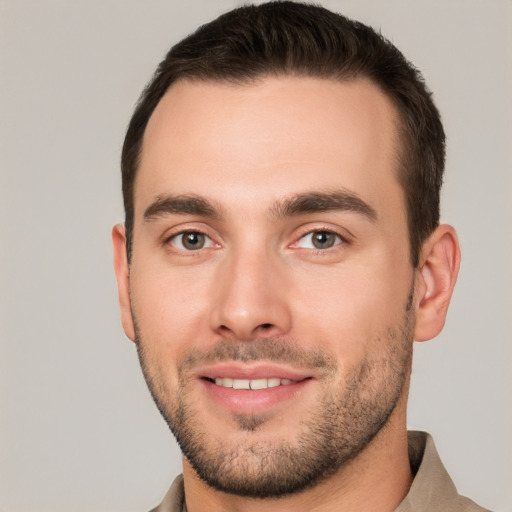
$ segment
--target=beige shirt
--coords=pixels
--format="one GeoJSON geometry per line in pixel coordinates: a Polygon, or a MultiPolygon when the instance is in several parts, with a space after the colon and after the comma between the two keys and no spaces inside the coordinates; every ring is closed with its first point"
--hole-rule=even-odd
{"type": "MultiPolygon", "coordinates": [[[[409,455],[411,467],[415,476],[413,483],[407,495],[394,512],[490,512],[477,505],[469,499],[459,495],[440,459],[431,436],[425,432],[410,431],[409,436],[409,455]]],[[[149,512],[186,512],[184,501],[184,491],[183,478],[180,474],[175,480],[161,504],[149,512]]]]}

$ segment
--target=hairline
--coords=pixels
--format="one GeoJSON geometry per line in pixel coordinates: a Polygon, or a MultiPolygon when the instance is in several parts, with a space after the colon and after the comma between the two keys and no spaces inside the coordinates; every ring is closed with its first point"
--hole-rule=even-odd
{"type": "Polygon", "coordinates": [[[136,186],[143,155],[144,143],[148,126],[156,110],[164,98],[174,86],[181,83],[200,84],[222,84],[235,87],[254,86],[261,85],[271,78],[285,78],[289,77],[304,78],[309,78],[328,81],[333,83],[362,82],[366,81],[374,86],[381,93],[385,96],[391,106],[394,113],[392,121],[395,128],[393,132],[394,146],[394,169],[395,177],[402,192],[402,206],[404,210],[409,242],[409,250],[411,265],[415,265],[418,256],[414,254],[415,246],[414,247],[411,213],[408,204],[407,190],[404,181],[407,176],[406,168],[408,164],[406,153],[407,142],[410,137],[406,128],[406,119],[396,99],[376,80],[363,71],[354,72],[337,75],[333,73],[320,74],[307,70],[301,72],[293,69],[285,70],[272,70],[236,77],[224,76],[220,77],[210,76],[202,76],[196,72],[184,74],[171,82],[159,98],[147,119],[139,141],[132,181],[132,222],[131,243],[133,243],[133,233],[135,210],[135,194],[136,186]]]}

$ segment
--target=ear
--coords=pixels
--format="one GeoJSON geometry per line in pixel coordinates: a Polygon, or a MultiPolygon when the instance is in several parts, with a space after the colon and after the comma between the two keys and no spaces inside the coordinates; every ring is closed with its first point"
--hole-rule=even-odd
{"type": "Polygon", "coordinates": [[[112,231],[112,238],[114,254],[114,267],[117,279],[119,300],[121,315],[121,320],[125,334],[133,341],[135,340],[135,329],[130,304],[129,267],[126,249],[126,239],[125,228],[123,224],[117,224],[112,231]]]}
{"type": "Polygon", "coordinates": [[[420,258],[420,264],[416,272],[416,294],[415,298],[416,310],[416,323],[414,337],[415,341],[426,341],[438,335],[444,326],[448,308],[459,270],[460,262],[460,249],[457,236],[453,227],[448,225],[439,225],[423,245],[420,258]]]}

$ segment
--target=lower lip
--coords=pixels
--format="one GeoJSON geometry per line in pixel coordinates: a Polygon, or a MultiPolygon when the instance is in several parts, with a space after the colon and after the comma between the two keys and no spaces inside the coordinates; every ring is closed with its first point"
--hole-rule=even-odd
{"type": "Polygon", "coordinates": [[[298,395],[307,386],[311,384],[312,379],[306,379],[288,384],[260,390],[241,390],[220,386],[206,379],[201,379],[202,384],[210,396],[225,409],[237,414],[260,414],[268,411],[272,408],[292,399],[298,395]]]}

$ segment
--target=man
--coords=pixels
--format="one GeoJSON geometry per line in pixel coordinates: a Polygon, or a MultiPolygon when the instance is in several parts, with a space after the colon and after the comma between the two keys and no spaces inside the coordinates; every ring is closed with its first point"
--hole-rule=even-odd
{"type": "Polygon", "coordinates": [[[125,224],[114,227],[113,239],[123,327],[128,337],[135,341],[144,375],[156,403],[183,451],[183,476],[177,479],[157,511],[415,511],[479,511],[483,509],[457,494],[437,455],[431,438],[425,433],[406,433],[406,406],[414,341],[429,340],[442,330],[461,258],[454,228],[439,224],[439,196],[444,164],[444,134],[439,115],[419,74],[393,46],[370,28],[319,7],[287,2],[239,8],[204,26],[170,50],[142,96],[127,130],[122,159],[125,224]]]}

